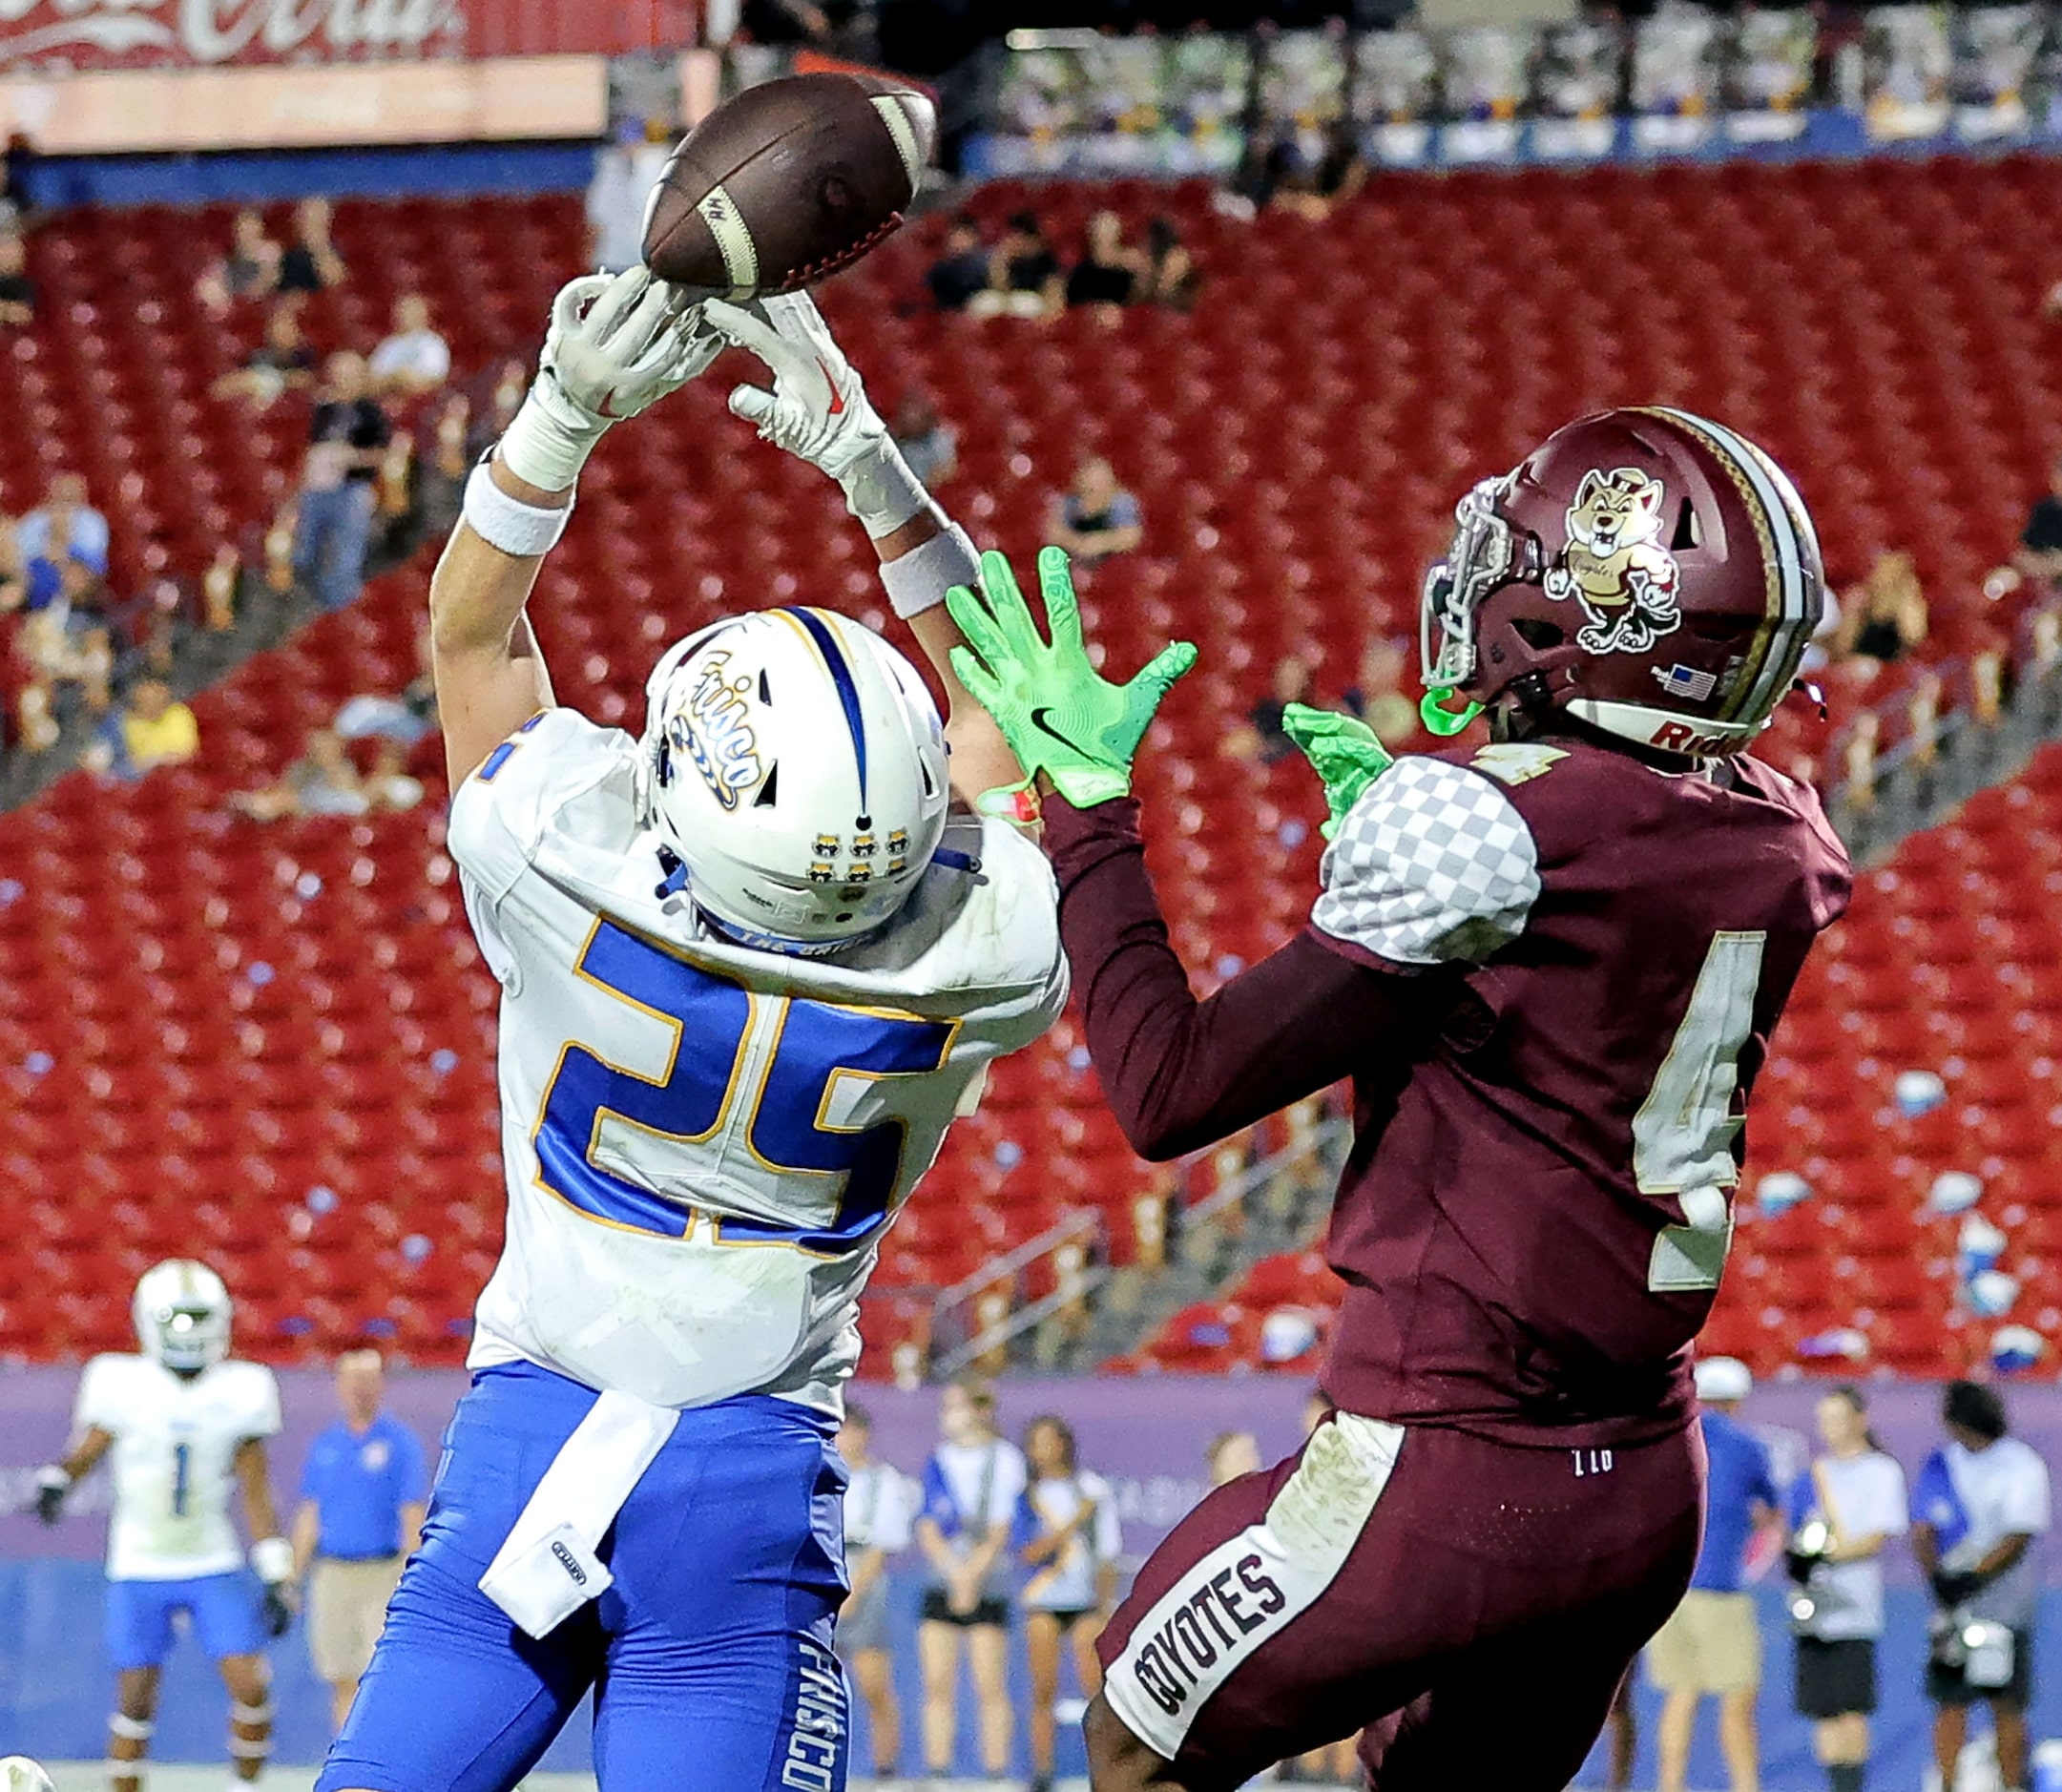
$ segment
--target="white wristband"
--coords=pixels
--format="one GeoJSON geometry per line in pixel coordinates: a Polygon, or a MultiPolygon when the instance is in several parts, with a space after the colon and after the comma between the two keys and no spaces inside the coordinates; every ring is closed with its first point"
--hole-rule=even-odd
{"type": "Polygon", "coordinates": [[[250,1565],[260,1580],[269,1586],[279,1585],[292,1578],[294,1563],[293,1546],[283,1536],[272,1535],[258,1540],[251,1547],[249,1553],[250,1565]]]}
{"type": "Polygon", "coordinates": [[[528,504],[505,491],[492,478],[489,460],[483,460],[475,466],[465,490],[463,518],[477,535],[500,551],[518,557],[534,557],[548,552],[558,541],[573,511],[572,502],[561,508],[545,508],[528,504]]]}
{"type": "Polygon", "coordinates": [[[499,446],[500,457],[516,476],[544,490],[559,490],[574,485],[592,450],[606,431],[607,423],[581,410],[558,387],[554,374],[542,371],[506,429],[499,446]]]}
{"type": "Polygon", "coordinates": [[[978,587],[979,556],[970,537],[957,524],[948,524],[943,532],[879,569],[883,586],[896,615],[906,620],[943,604],[948,589],[955,586],[978,587]]]}
{"type": "Polygon", "coordinates": [[[74,1478],[60,1464],[50,1464],[37,1469],[36,1481],[39,1490],[62,1492],[68,1491],[74,1483],[74,1478]]]}

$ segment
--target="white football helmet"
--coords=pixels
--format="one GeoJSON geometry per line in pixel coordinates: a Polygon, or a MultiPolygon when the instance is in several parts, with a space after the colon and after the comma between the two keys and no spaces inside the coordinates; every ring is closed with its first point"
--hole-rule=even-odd
{"type": "Polygon", "coordinates": [[[691,898],[719,929],[739,944],[800,954],[824,953],[886,923],[922,879],[942,836],[948,798],[946,746],[937,709],[915,668],[880,636],[847,617],[809,607],[759,612],[715,625],[678,643],[662,656],[647,683],[646,757],[649,820],[684,868],[691,898]]]}
{"type": "Polygon", "coordinates": [[[132,1305],[134,1323],[144,1355],[177,1373],[195,1374],[221,1362],[228,1355],[234,1304],[221,1278],[207,1265],[192,1260],[168,1260],[146,1271],[137,1283],[132,1305]]]}

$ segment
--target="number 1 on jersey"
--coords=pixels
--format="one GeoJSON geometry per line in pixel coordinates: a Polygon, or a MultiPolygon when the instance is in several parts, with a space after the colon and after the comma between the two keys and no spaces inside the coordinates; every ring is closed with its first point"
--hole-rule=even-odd
{"type": "Polygon", "coordinates": [[[174,1463],[175,1470],[171,1504],[173,1517],[181,1518],[187,1517],[191,1491],[191,1446],[183,1441],[174,1446],[174,1463]]]}
{"type": "Polygon", "coordinates": [[[1733,1146],[1743,1121],[1734,1111],[1739,1054],[1750,1035],[1766,936],[1765,931],[1720,932],[1714,937],[1684,1016],[1633,1125],[1633,1170],[1641,1194],[1677,1196],[1688,1223],[1664,1229],[1655,1240],[1648,1279],[1649,1291],[1665,1294],[1717,1289],[1732,1238],[1730,1192],[1739,1179],[1733,1146]]]}

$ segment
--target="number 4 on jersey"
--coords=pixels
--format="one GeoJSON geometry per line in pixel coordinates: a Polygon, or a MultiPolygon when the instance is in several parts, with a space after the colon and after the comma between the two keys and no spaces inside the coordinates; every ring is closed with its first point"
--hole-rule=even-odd
{"type": "Polygon", "coordinates": [[[1750,1036],[1766,933],[1718,932],[1694,988],[1687,1011],[1634,1123],[1633,1167],[1636,1185],[1644,1195],[1676,1195],[1688,1223],[1664,1229],[1655,1241],[1648,1278],[1649,1290],[1661,1294],[1716,1290],[1731,1241],[1732,1219],[1729,1194],[1739,1178],[1732,1148],[1743,1121],[1734,1111],[1739,1055],[1750,1036]]]}

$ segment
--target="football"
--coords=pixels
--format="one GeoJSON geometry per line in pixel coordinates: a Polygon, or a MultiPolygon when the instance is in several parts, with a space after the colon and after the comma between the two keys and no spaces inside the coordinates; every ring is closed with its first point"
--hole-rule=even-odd
{"type": "Polygon", "coordinates": [[[901,226],[935,144],[935,111],[926,95],[877,77],[834,73],[799,75],[750,88],[712,113],[682,140],[651,196],[645,220],[644,261],[656,274],[701,295],[737,301],[810,286],[856,260],[901,226]]]}

